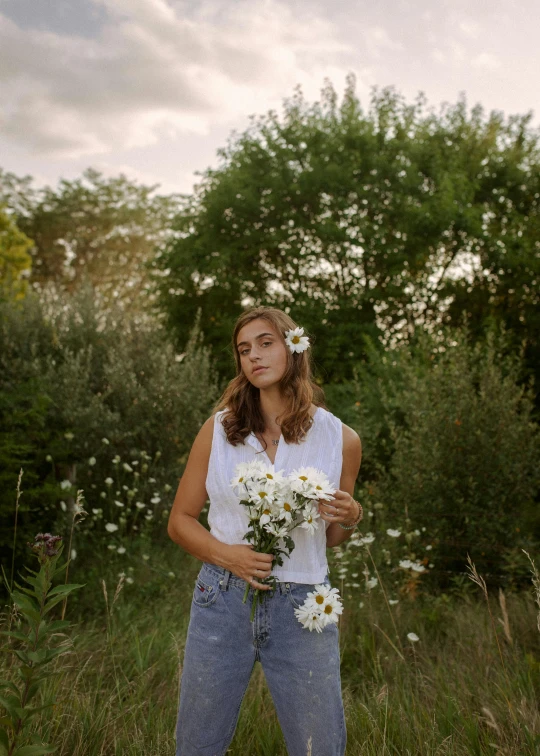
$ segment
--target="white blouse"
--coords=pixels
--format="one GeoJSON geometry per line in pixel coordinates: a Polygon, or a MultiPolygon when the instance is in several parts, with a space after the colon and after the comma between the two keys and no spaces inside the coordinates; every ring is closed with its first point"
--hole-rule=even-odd
{"type": "MultiPolygon", "coordinates": [[[[246,543],[244,536],[250,527],[247,513],[230,485],[237,463],[262,458],[265,463],[271,463],[255,433],[250,433],[242,443],[235,446],[229,443],[221,422],[223,410],[215,413],[212,445],[206,482],[206,489],[210,502],[208,520],[211,534],[221,542],[232,545],[246,543]]],[[[342,421],[324,408],[318,407],[313,417],[313,423],[301,443],[287,444],[281,435],[274,463],[275,471],[283,471],[286,476],[297,468],[311,466],[323,471],[335,488],[339,488],[342,468],[342,421]]],[[[306,529],[297,527],[290,533],[296,545],[289,557],[283,555],[283,566],[276,565],[272,572],[278,581],[314,584],[322,582],[329,571],[326,555],[326,529],[330,523],[319,518],[317,530],[311,535],[306,529]]]]}

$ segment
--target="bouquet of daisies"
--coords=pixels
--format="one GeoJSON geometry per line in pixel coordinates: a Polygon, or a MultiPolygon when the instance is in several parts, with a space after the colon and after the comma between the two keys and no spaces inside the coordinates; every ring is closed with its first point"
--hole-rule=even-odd
{"type": "MultiPolygon", "coordinates": [[[[289,556],[294,548],[294,542],[289,534],[297,526],[306,529],[313,534],[319,525],[318,499],[332,500],[334,490],[325,474],[313,468],[300,468],[287,476],[261,461],[257,460],[251,462],[238,464],[231,485],[239,497],[241,505],[245,507],[249,518],[249,529],[244,537],[258,552],[274,555],[276,564],[283,565],[283,555],[289,556]]],[[[252,621],[260,591],[256,588],[251,613],[252,621]]],[[[275,586],[276,578],[271,576],[260,581],[275,586]]],[[[248,584],[243,599],[245,604],[250,586],[248,584]]]]}

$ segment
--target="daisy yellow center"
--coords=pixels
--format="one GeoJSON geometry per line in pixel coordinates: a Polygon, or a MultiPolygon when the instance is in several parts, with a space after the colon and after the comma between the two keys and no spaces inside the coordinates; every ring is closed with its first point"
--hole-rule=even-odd
{"type": "Polygon", "coordinates": [[[307,519],[307,522],[310,523],[312,522],[312,518],[310,515],[307,519]]]}
{"type": "Polygon", "coordinates": [[[299,479],[303,481],[307,481],[308,480],[307,476],[299,476],[299,479]]]}
{"type": "Polygon", "coordinates": [[[286,502],[283,506],[284,510],[288,512],[291,511],[291,506],[290,504],[286,502]]]}
{"type": "Polygon", "coordinates": [[[244,479],[245,478],[241,477],[239,479],[239,483],[242,483],[244,479]]]}
{"type": "Polygon", "coordinates": [[[300,337],[296,335],[291,338],[292,343],[296,344],[300,343],[300,337]]]}
{"type": "Polygon", "coordinates": [[[273,479],[273,475],[269,473],[267,473],[266,476],[269,479],[273,479]]]}
{"type": "Polygon", "coordinates": [[[265,515],[270,515],[271,513],[269,509],[265,509],[263,513],[265,515]]]}
{"type": "Polygon", "coordinates": [[[320,604],[324,603],[324,597],[320,595],[317,595],[315,600],[316,600],[317,603],[320,604]]]}
{"type": "Polygon", "coordinates": [[[316,487],[317,490],[322,490],[322,487],[318,485],[316,487]]]}
{"type": "Polygon", "coordinates": [[[260,491],[259,494],[260,498],[263,498],[267,496],[267,492],[263,491],[260,491]]]}
{"type": "Polygon", "coordinates": [[[332,606],[330,605],[326,605],[324,609],[324,613],[327,614],[331,614],[332,612],[332,606]]]}

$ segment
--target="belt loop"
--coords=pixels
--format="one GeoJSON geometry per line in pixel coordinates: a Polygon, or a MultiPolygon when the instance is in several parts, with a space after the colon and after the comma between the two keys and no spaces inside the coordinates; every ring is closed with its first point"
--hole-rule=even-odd
{"type": "Polygon", "coordinates": [[[225,569],[223,576],[220,581],[220,590],[224,591],[227,590],[229,580],[232,573],[228,570],[225,569]]]}

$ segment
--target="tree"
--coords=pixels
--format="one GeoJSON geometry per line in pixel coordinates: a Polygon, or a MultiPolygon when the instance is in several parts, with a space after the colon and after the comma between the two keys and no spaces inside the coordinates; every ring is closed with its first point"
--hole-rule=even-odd
{"type": "Polygon", "coordinates": [[[172,220],[180,205],[180,195],[165,196],[152,194],[157,186],[148,187],[136,184],[122,174],[117,178],[106,179],[96,170],[88,168],[81,179],[60,181],[58,189],[29,190],[29,177],[21,179],[6,173],[0,174],[0,194],[15,212],[21,229],[33,239],[31,285],[39,290],[51,284],[58,289],[71,293],[78,291],[85,282],[93,286],[105,303],[114,301],[130,311],[140,311],[147,307],[151,299],[149,283],[154,271],[152,262],[156,252],[169,236],[172,220]]]}
{"type": "Polygon", "coordinates": [[[30,273],[31,261],[29,250],[32,246],[32,242],[17,226],[13,219],[0,205],[0,299],[21,298],[26,294],[27,282],[23,277],[24,273],[30,273]]]}
{"type": "Polygon", "coordinates": [[[244,134],[233,134],[226,148],[220,150],[221,166],[206,170],[198,187],[175,221],[176,236],[157,260],[165,276],[159,283],[160,305],[180,342],[185,340],[184,324],[201,308],[203,329],[214,346],[222,373],[233,363],[224,348],[234,320],[245,305],[265,303],[285,308],[315,336],[319,377],[336,381],[350,378],[355,362],[364,358],[364,337],[383,344],[407,340],[418,324],[431,330],[444,319],[459,286],[453,280],[471,255],[497,256],[502,236],[508,242],[507,205],[499,201],[510,179],[528,199],[512,208],[516,218],[510,228],[520,230],[522,255],[528,255],[530,272],[537,271],[538,261],[530,259],[538,229],[532,215],[537,208],[538,135],[526,132],[529,116],[517,117],[507,124],[495,113],[484,123],[482,108],[475,106],[469,118],[464,100],[437,115],[427,111],[423,94],[410,106],[390,88],[372,94],[370,113],[364,114],[355,93],[354,77],[350,77],[341,106],[330,83],[324,88],[320,102],[308,105],[299,90],[285,103],[282,119],[274,111],[254,119],[244,134]]]}

